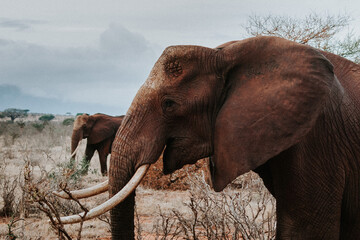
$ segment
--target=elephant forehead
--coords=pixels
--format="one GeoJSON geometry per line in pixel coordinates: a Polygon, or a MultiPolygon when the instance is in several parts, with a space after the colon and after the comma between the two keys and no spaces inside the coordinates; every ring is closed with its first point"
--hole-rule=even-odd
{"type": "Polygon", "coordinates": [[[83,124],[87,122],[85,121],[87,121],[89,117],[86,115],[80,115],[76,117],[74,124],[74,128],[78,128],[82,127],[83,124]]]}
{"type": "Polygon", "coordinates": [[[143,85],[144,88],[147,88],[153,90],[159,90],[171,84],[170,83],[168,80],[168,79],[162,70],[162,69],[157,68],[152,70],[152,71],[148,78],[143,85]]]}
{"type": "Polygon", "coordinates": [[[162,79],[156,80],[158,79],[150,79],[150,76],[145,82],[143,85],[143,89],[144,88],[151,90],[156,90],[160,88],[163,81],[162,79]]]}
{"type": "Polygon", "coordinates": [[[146,81],[137,92],[137,96],[135,97],[134,102],[136,102],[140,101],[142,105],[144,101],[147,102],[151,101],[152,100],[158,95],[158,91],[159,87],[158,88],[157,84],[148,83],[148,81],[146,81]]]}

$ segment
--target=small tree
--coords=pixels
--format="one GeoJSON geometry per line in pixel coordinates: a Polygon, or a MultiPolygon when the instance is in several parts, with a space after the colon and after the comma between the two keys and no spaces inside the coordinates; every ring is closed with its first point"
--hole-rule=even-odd
{"type": "Polygon", "coordinates": [[[39,120],[43,122],[44,123],[46,123],[54,119],[55,117],[55,116],[51,114],[48,114],[44,115],[40,117],[39,116],[39,120]]]}
{"type": "Polygon", "coordinates": [[[32,123],[32,125],[37,131],[42,132],[45,127],[45,124],[44,123],[34,122],[36,123],[32,123]]]}
{"type": "Polygon", "coordinates": [[[2,113],[2,115],[6,117],[10,117],[12,123],[15,119],[18,118],[26,117],[29,110],[27,109],[21,109],[11,108],[7,108],[9,109],[5,109],[2,113]]]}
{"type": "Polygon", "coordinates": [[[74,122],[74,118],[67,118],[63,120],[62,124],[65,126],[69,126],[73,124],[74,122]]]}
{"type": "Polygon", "coordinates": [[[360,37],[353,36],[352,31],[348,29],[351,18],[346,15],[333,16],[329,15],[324,17],[314,13],[313,13],[299,19],[294,17],[284,16],[274,16],[270,15],[263,17],[255,15],[250,16],[246,25],[245,28],[248,34],[252,36],[266,35],[271,36],[276,36],[291,40],[299,43],[306,44],[333,53],[349,59],[357,63],[360,63],[360,37]],[[344,34],[344,30],[348,30],[347,34],[344,34]]]}

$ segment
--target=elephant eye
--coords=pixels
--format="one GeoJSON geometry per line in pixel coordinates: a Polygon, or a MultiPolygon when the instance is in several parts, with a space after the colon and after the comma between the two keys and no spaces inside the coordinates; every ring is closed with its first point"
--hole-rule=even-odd
{"type": "Polygon", "coordinates": [[[172,111],[172,107],[176,104],[175,103],[173,100],[167,99],[163,102],[163,110],[166,111],[172,111]]]}

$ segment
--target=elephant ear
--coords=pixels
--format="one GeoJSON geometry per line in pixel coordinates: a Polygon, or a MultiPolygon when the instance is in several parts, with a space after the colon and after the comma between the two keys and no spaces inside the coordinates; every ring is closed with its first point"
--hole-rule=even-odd
{"type": "Polygon", "coordinates": [[[90,116],[88,121],[85,127],[89,130],[89,134],[87,140],[88,144],[95,144],[113,136],[116,132],[117,128],[115,128],[110,116],[105,115],[101,114],[97,114],[90,116]]]}
{"type": "Polygon", "coordinates": [[[332,65],[315,49],[277,38],[255,38],[250,40],[233,43],[218,51],[224,61],[222,65],[222,74],[225,84],[224,102],[218,114],[215,125],[214,140],[214,155],[212,159],[212,173],[214,189],[219,192],[229,183],[240,175],[254,169],[273,157],[300,141],[310,130],[314,125],[331,90],[335,78],[333,74],[332,65]]]}

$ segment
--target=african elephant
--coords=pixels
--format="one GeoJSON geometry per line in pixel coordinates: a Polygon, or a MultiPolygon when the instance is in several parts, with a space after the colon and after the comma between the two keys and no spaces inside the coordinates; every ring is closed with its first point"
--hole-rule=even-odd
{"type": "MultiPolygon", "coordinates": [[[[317,50],[311,47],[275,37],[257,37],[238,41],[230,42],[213,49],[197,46],[173,46],[166,49],[155,64],[148,78],[136,95],[116,135],[112,150],[109,173],[109,193],[112,198],[102,205],[103,211],[111,209],[111,226],[113,239],[134,239],[134,189],[148,169],[148,165],[154,163],[163,151],[164,173],[171,173],[187,164],[193,164],[199,159],[211,156],[211,167],[214,191],[221,191],[236,177],[251,170],[258,172],[269,190],[277,200],[277,239],[359,239],[360,233],[360,66],[339,56],[317,50]]],[[[87,218],[96,216],[95,211],[89,211],[87,218]]],[[[81,221],[79,215],[76,221],[81,221]]]]}
{"type": "Polygon", "coordinates": [[[115,117],[103,114],[98,113],[93,115],[83,114],[78,116],[74,122],[74,124],[71,142],[71,153],[75,155],[75,151],[79,143],[79,141],[86,138],[87,142],[85,153],[85,158],[87,163],[89,163],[94,154],[95,150],[97,150],[99,157],[101,167],[101,171],[102,175],[107,175],[107,157],[110,152],[111,154],[111,146],[113,141],[115,137],[116,132],[120,125],[122,121],[124,116],[117,116],[115,117]]]}

